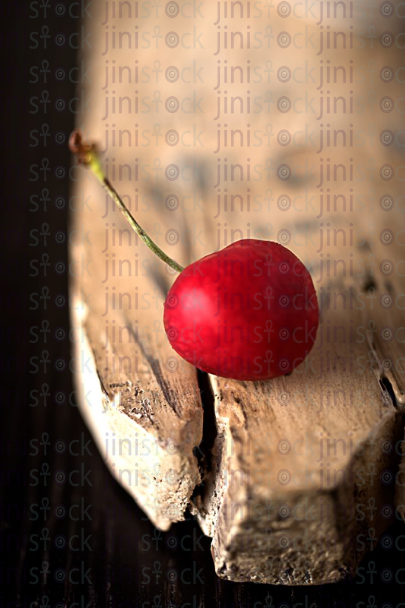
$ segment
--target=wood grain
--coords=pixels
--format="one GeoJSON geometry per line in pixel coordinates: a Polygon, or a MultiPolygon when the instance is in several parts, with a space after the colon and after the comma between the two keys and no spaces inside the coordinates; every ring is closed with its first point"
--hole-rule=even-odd
{"type": "MultiPolygon", "coordinates": [[[[203,405],[196,370],[175,356],[165,337],[162,324],[162,304],[173,279],[142,245],[128,239],[122,219],[110,204],[102,221],[103,195],[82,174],[76,188],[90,194],[93,207],[76,215],[75,223],[91,229],[92,243],[72,248],[72,260],[91,259],[91,275],[78,278],[71,287],[80,304],[89,299],[92,303],[72,311],[82,353],[91,363],[77,371],[84,389],[91,384],[95,399],[90,407],[82,400],[83,413],[114,473],[158,527],[167,530],[171,522],[181,520],[187,505],[196,516],[205,534],[213,538],[212,551],[217,575],[230,580],[301,585],[334,582],[354,573],[368,546],[358,546],[358,538],[372,528],[377,538],[392,520],[381,515],[381,506],[402,500],[395,478],[401,455],[394,447],[403,436],[401,405],[404,393],[403,346],[400,340],[388,341],[387,325],[395,332],[401,323],[386,297],[399,297],[404,286],[399,277],[393,282],[382,265],[388,256],[396,265],[402,254],[397,242],[388,250],[381,240],[383,230],[395,230],[402,213],[396,208],[387,213],[378,201],[385,191],[385,184],[378,181],[378,167],[385,162],[385,148],[374,148],[372,167],[365,148],[351,151],[358,166],[372,168],[354,196],[362,196],[362,205],[351,205],[351,185],[341,171],[332,189],[341,198],[322,208],[319,187],[321,166],[316,147],[230,147],[215,156],[217,125],[212,119],[216,112],[216,60],[197,48],[190,56],[177,47],[166,56],[148,51],[148,61],[158,70],[172,64],[190,69],[191,59],[204,65],[204,83],[194,82],[192,87],[152,77],[139,87],[143,96],[191,94],[204,98],[204,116],[144,112],[136,117],[136,127],[145,128],[149,137],[168,128],[191,134],[202,125],[205,149],[183,145],[172,148],[156,135],[156,145],[130,145],[126,139],[108,152],[109,174],[144,228],[183,265],[242,237],[266,238],[284,243],[303,260],[312,273],[321,307],[321,322],[315,346],[308,359],[291,374],[266,383],[243,383],[210,376],[214,405],[203,395],[203,405]],[[156,441],[158,447],[153,455],[113,454],[105,449],[106,432],[123,440],[138,433],[142,439],[156,441]],[[261,180],[240,179],[241,172],[227,182],[222,172],[221,194],[214,185],[225,158],[229,165],[256,165],[262,172],[261,180]],[[264,167],[275,167],[284,162],[297,169],[287,186],[264,167]],[[106,353],[104,336],[107,324],[124,330],[125,340],[116,335],[106,353]],[[134,486],[118,470],[138,466],[141,484],[134,486]],[[162,174],[169,164],[176,164],[183,178],[172,182],[162,174]],[[121,302],[120,310],[112,310],[113,296],[109,297],[110,312],[103,314],[106,288],[121,302]],[[106,225],[108,221],[110,276],[104,282],[106,225]],[[295,204],[285,212],[279,200],[287,191],[295,204]],[[369,500],[378,508],[378,516],[362,510],[369,500]],[[166,203],[169,195],[179,197],[173,209],[166,203]],[[145,270],[142,276],[135,273],[136,260],[145,270]],[[315,175],[306,175],[306,167],[314,165],[315,175]],[[111,275],[113,258],[116,264],[116,276],[111,275]],[[174,444],[173,455],[165,446],[174,444]],[[140,304],[133,307],[137,292],[140,304]],[[225,204],[225,187],[230,190],[225,204]]],[[[95,93],[93,111],[85,125],[96,141],[104,141],[104,71],[100,69],[88,89],[95,93]]],[[[111,49],[107,57],[121,66],[134,58],[124,49],[111,49]]],[[[128,116],[118,113],[112,117],[116,135],[127,128],[128,116]]],[[[253,115],[251,129],[267,129],[269,116],[253,115]]],[[[275,94],[295,94],[296,87],[273,81],[275,94]]],[[[302,128],[302,118],[295,113],[287,123],[292,132],[302,128]]],[[[255,50],[249,57],[264,68],[267,57],[255,50]]],[[[103,41],[101,35],[91,57],[100,63],[103,41]]],[[[334,121],[334,126],[348,129],[352,117],[344,116],[334,121]]],[[[122,96],[133,96],[133,84],[116,86],[122,96]]],[[[334,161],[348,163],[347,150],[334,151],[334,161]]],[[[294,63],[296,54],[290,48],[278,62],[294,63]]],[[[368,115],[356,117],[356,128],[368,129],[368,115]]],[[[204,29],[208,45],[215,46],[214,28],[204,29]]],[[[226,117],[228,128],[241,126],[238,115],[226,117]]],[[[188,33],[186,21],[177,21],[176,32],[188,33]]],[[[320,126],[315,117],[307,116],[308,130],[320,126]]],[[[235,50],[231,59],[245,62],[245,52],[235,50]]],[[[357,60],[369,61],[366,50],[358,53],[357,60]]],[[[263,83],[256,92],[265,96],[268,84],[263,83]]],[[[100,14],[92,25],[102,31],[100,14]]],[[[214,4],[206,10],[214,23],[214,4]]],[[[158,22],[170,29],[171,20],[158,22]]],[[[310,51],[302,55],[314,62],[310,51]]],[[[348,66],[350,53],[341,60],[348,66]]]]}
{"type": "MultiPolygon", "coordinates": [[[[81,390],[83,413],[112,472],[138,501],[158,528],[167,529],[171,522],[182,520],[191,495],[200,478],[195,450],[202,440],[202,407],[195,369],[179,358],[172,350],[165,336],[162,319],[163,297],[161,284],[152,281],[150,275],[137,259],[139,250],[146,247],[140,242],[134,242],[134,234],[130,235],[123,218],[117,214],[114,224],[117,235],[115,246],[105,240],[108,233],[100,217],[102,197],[98,183],[83,181],[84,195],[94,202],[94,207],[80,214],[77,221],[85,227],[88,236],[71,249],[72,262],[86,260],[88,271],[72,284],[72,323],[75,333],[78,385],[81,390]],[[117,276],[107,278],[107,270],[112,273],[116,255],[117,276]]],[[[154,263],[153,254],[149,251],[151,267],[154,263]]]]}
{"type": "MultiPolygon", "coordinates": [[[[320,280],[319,263],[310,263],[322,308],[321,321],[316,343],[307,360],[290,375],[265,383],[241,383],[211,376],[219,431],[213,447],[214,464],[206,476],[207,491],[195,501],[203,531],[213,537],[212,549],[217,573],[231,580],[250,580],[278,584],[316,584],[336,581],[355,571],[362,554],[355,542],[368,524],[381,533],[386,525],[384,521],[359,520],[355,507],[373,499],[380,510],[384,502],[394,502],[394,485],[386,487],[380,483],[384,470],[397,471],[400,455],[391,448],[402,437],[403,422],[388,393],[378,382],[385,374],[375,375],[375,362],[366,336],[371,318],[365,304],[369,293],[363,277],[337,275],[320,280]],[[303,512],[311,513],[308,518],[302,517],[303,512]]],[[[350,251],[355,250],[358,264],[365,257],[362,248],[348,249],[336,247],[330,256],[343,261],[349,269],[350,251]]],[[[385,315],[375,307],[372,319],[378,335],[386,322],[385,315]]],[[[374,278],[375,298],[380,298],[383,275],[374,278]]],[[[345,218],[328,218],[340,227],[345,226],[345,218]]],[[[307,247],[308,256],[316,253],[307,247]]]]}

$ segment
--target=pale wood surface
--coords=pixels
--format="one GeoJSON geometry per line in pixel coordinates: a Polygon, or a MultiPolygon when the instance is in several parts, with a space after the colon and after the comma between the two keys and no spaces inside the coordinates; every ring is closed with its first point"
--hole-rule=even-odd
{"type": "MultiPolygon", "coordinates": [[[[333,185],[333,192],[346,195],[347,207],[344,213],[341,201],[322,215],[319,200],[319,155],[316,148],[280,148],[274,143],[256,148],[227,148],[228,164],[242,162],[245,177],[247,162],[261,166],[262,179],[220,184],[245,197],[243,207],[217,208],[216,122],[216,59],[198,48],[189,54],[179,48],[146,53],[150,65],[190,67],[193,59],[204,66],[204,83],[192,83],[197,97],[204,97],[204,114],[190,115],[155,113],[110,115],[108,124],[116,129],[148,129],[150,137],[155,125],[180,131],[204,130],[204,148],[168,147],[161,136],[156,145],[130,147],[126,143],[108,152],[109,166],[116,163],[115,186],[125,196],[138,220],[163,249],[184,265],[241,237],[267,238],[285,243],[305,262],[312,273],[323,311],[317,341],[309,359],[291,374],[267,383],[243,383],[210,376],[215,406],[200,393],[196,370],[176,356],[165,337],[162,320],[164,295],[174,279],[141,243],[118,233],[128,227],[110,202],[108,215],[104,217],[104,193],[82,172],[76,189],[91,201],[72,217],[75,225],[90,230],[90,239],[71,247],[72,260],[90,260],[90,272],[71,281],[77,304],[71,315],[78,336],[77,355],[89,363],[78,367],[78,384],[85,391],[91,385],[93,399],[81,403],[83,413],[112,471],[158,527],[166,531],[172,522],[181,520],[187,505],[197,515],[203,531],[213,538],[212,551],[217,574],[230,580],[290,584],[314,584],[338,580],[354,570],[367,549],[355,546],[357,537],[373,528],[376,538],[391,521],[381,515],[382,504],[402,502],[401,487],[382,478],[385,471],[397,472],[401,453],[392,448],[403,436],[403,420],[381,381],[384,375],[391,383],[398,406],[404,393],[404,365],[396,365],[405,351],[399,339],[384,339],[383,328],[395,330],[402,325],[400,309],[380,304],[385,293],[394,299],[405,290],[399,276],[380,271],[380,262],[388,258],[395,264],[404,255],[398,242],[382,246],[379,233],[385,229],[398,230],[403,214],[397,207],[386,213],[378,203],[387,186],[378,179],[378,168],[385,160],[387,149],[377,145],[378,127],[372,150],[376,171],[358,185],[353,197],[362,196],[363,205],[349,206],[351,183],[339,181],[333,185]],[[138,436],[157,445],[151,455],[130,454],[125,442],[121,454],[106,451],[106,432],[124,440],[138,436]],[[288,186],[263,171],[269,156],[275,165],[316,166],[316,179],[305,178],[300,169],[288,186]],[[167,181],[163,170],[169,163],[200,168],[189,180],[167,181]],[[127,327],[120,342],[119,333],[106,353],[104,335],[107,327],[127,327]],[[111,310],[104,316],[106,287],[122,305],[120,310],[111,310]],[[277,204],[279,195],[302,196],[286,213],[277,204]],[[179,196],[180,206],[171,212],[163,202],[170,192],[179,196]],[[130,163],[131,180],[119,175],[119,165],[130,163]],[[122,262],[122,276],[111,276],[111,262],[114,258],[117,270],[122,262]],[[139,169],[139,179],[134,180],[135,157],[150,175],[139,169]],[[108,259],[104,253],[106,222],[109,236],[108,259]],[[388,358],[395,364],[389,371],[380,363],[388,358]],[[375,515],[364,507],[371,502],[378,508],[375,515]],[[104,283],[106,259],[110,265],[110,276],[104,283]],[[155,180],[153,166],[162,168],[155,180]],[[249,187],[252,207],[246,206],[249,187]],[[139,470],[140,483],[135,483],[135,470],[139,470]],[[141,264],[147,262],[146,270],[141,277],[141,264]],[[315,203],[304,206],[316,194],[315,203]],[[111,244],[114,227],[117,242],[111,244]]],[[[105,142],[104,37],[99,36],[90,55],[98,68],[86,90],[93,94],[92,113],[85,118],[85,129],[94,141],[105,142]]],[[[151,99],[158,88],[163,98],[175,94],[180,98],[190,94],[191,86],[166,82],[161,74],[157,85],[154,76],[136,89],[151,99]]],[[[108,53],[109,66],[132,64],[136,56],[141,63],[145,54],[116,49],[108,53]]],[[[296,93],[297,87],[282,84],[273,77],[271,85],[276,96],[296,93]]],[[[265,130],[273,116],[252,115],[251,128],[265,130]]],[[[356,162],[367,167],[371,148],[351,150],[356,162]]],[[[302,128],[302,116],[294,114],[282,126],[293,131],[302,128]]],[[[273,67],[296,61],[296,52],[289,48],[273,67]]],[[[266,54],[254,50],[248,57],[265,69],[266,54]]],[[[369,114],[356,116],[356,128],[368,131],[369,114]]],[[[116,84],[117,94],[134,96],[132,85],[116,84]]],[[[215,46],[215,28],[207,27],[206,48],[215,46]]],[[[238,129],[240,116],[226,116],[228,128],[238,129]]],[[[347,151],[334,151],[333,161],[347,163],[347,151]]],[[[101,13],[94,15],[93,28],[104,33],[101,13]]],[[[349,128],[350,116],[334,120],[334,127],[349,128]]],[[[235,49],[231,60],[245,64],[246,54],[235,49]]],[[[369,61],[368,48],[356,54],[359,63],[369,61]]],[[[395,129],[395,116],[388,115],[383,126],[395,129]]],[[[184,20],[175,23],[179,34],[189,31],[184,20]]],[[[320,127],[314,115],[306,117],[310,129],[320,127]]],[[[264,96],[270,84],[263,82],[254,92],[264,96]]],[[[175,22],[162,20],[164,34],[175,22]]],[[[275,35],[282,30],[282,21],[275,21],[275,35]]],[[[213,3],[208,18],[215,22],[213,3]]],[[[390,93],[394,95],[399,86],[392,83],[390,93]]],[[[309,51],[301,57],[314,61],[309,51]]]]}
{"type": "MultiPolygon", "coordinates": [[[[384,519],[357,521],[356,506],[373,499],[378,508],[394,499],[394,483],[386,487],[380,483],[383,470],[397,470],[400,454],[393,452],[393,446],[403,437],[402,415],[395,409],[389,396],[377,382],[376,367],[367,338],[370,321],[378,334],[389,322],[381,308],[375,305],[370,311],[367,277],[338,277],[317,282],[318,296],[331,290],[330,311],[326,298],[316,343],[307,360],[290,376],[276,379],[270,383],[244,383],[212,377],[218,424],[218,436],[213,448],[215,469],[208,477],[208,492],[196,501],[203,530],[214,538],[212,547],[218,573],[233,580],[253,580],[271,583],[302,584],[337,581],[353,570],[361,555],[355,542],[366,524],[379,532],[387,525],[384,519]],[[306,508],[310,512],[309,520],[297,521],[294,510],[299,520],[306,508]],[[383,446],[391,446],[385,455],[383,446]],[[279,514],[289,512],[285,519],[279,514]]],[[[378,270],[373,277],[373,296],[381,297],[385,290],[383,277],[378,270]]],[[[342,247],[331,251],[331,259],[345,259],[349,268],[349,258],[342,247]]],[[[368,260],[363,249],[355,248],[357,263],[368,260]]],[[[312,264],[314,278],[319,277],[319,264],[312,264]]],[[[339,217],[335,224],[345,226],[345,218],[339,217]]],[[[397,314],[392,325],[398,327],[399,318],[397,314]]],[[[316,253],[307,247],[309,258],[316,253]]]]}
{"type": "MultiPolygon", "coordinates": [[[[368,523],[356,521],[355,505],[374,498],[378,507],[393,499],[393,486],[382,487],[380,477],[385,469],[396,470],[399,458],[395,451],[385,454],[381,447],[386,442],[395,443],[400,439],[403,426],[401,417],[386,394],[385,399],[374,373],[374,362],[366,336],[369,312],[356,310],[354,302],[366,301],[359,282],[338,278],[320,284],[346,295],[354,310],[322,311],[322,329],[309,360],[289,376],[265,383],[246,383],[211,377],[215,400],[215,420],[218,434],[212,449],[212,470],[205,473],[203,493],[195,497],[195,505],[203,531],[214,538],[213,551],[218,573],[234,580],[252,580],[275,583],[300,584],[337,580],[354,567],[361,554],[347,550],[368,523]],[[342,327],[326,345],[328,320],[332,328],[342,327]],[[310,511],[310,521],[301,521],[300,511],[305,508],[310,511]],[[305,533],[312,539],[307,550],[302,544],[305,533]],[[323,548],[327,542],[329,547],[327,561],[323,548]],[[364,328],[359,335],[354,329],[364,328]]],[[[89,310],[82,317],[83,332],[77,347],[94,361],[91,378],[87,366],[83,375],[83,387],[94,387],[95,399],[87,410],[86,417],[102,448],[106,433],[115,432],[117,439],[148,438],[157,442],[159,450],[154,459],[127,454],[108,456],[115,470],[132,471],[132,485],[126,472],[119,477],[159,528],[167,529],[171,522],[180,519],[200,478],[197,456],[192,451],[202,440],[202,410],[195,370],[175,355],[162,332],[162,304],[165,296],[159,291],[152,310],[134,310],[109,311],[109,326],[126,327],[124,344],[115,339],[106,365],[104,302],[100,289],[105,264],[96,264],[104,247],[102,222],[82,216],[81,220],[91,226],[92,246],[84,248],[85,259],[92,259],[92,276],[81,283],[82,298],[88,294],[89,310]],[[142,337],[135,340],[135,329],[142,321],[142,337]],[[140,471],[140,485],[134,486],[135,467],[140,471]],[[161,466],[158,475],[151,472],[156,465],[161,466]],[[170,443],[177,447],[170,456],[170,443]],[[152,332],[155,323],[160,332],[152,332]],[[135,371],[134,360],[139,362],[135,371]]],[[[128,278],[109,278],[107,286],[118,294],[128,293],[128,278]]],[[[136,283],[145,293],[152,294],[160,279],[143,278],[136,283]]],[[[133,244],[112,248],[122,260],[135,256],[133,244]]],[[[151,254],[139,244],[135,249],[145,260],[151,254]]],[[[372,525],[379,532],[389,521],[381,519],[372,525]]],[[[378,328],[388,321],[374,316],[378,328]]],[[[72,257],[80,259],[77,248],[72,257]]],[[[115,221],[121,227],[119,215],[115,221]]]]}
{"type": "MultiPolygon", "coordinates": [[[[77,335],[76,346],[79,363],[77,373],[82,376],[83,391],[92,390],[89,399],[82,401],[87,421],[94,430],[100,447],[118,478],[137,499],[160,528],[167,529],[172,521],[181,520],[193,489],[200,480],[197,461],[192,452],[202,440],[202,406],[194,368],[183,361],[172,350],[163,330],[163,294],[157,282],[152,282],[149,276],[132,276],[142,273],[141,263],[137,266],[136,252],[141,250],[145,260],[144,244],[135,245],[133,233],[129,244],[118,238],[119,226],[125,227],[123,218],[116,217],[117,242],[115,247],[109,244],[109,262],[116,255],[117,273],[120,260],[130,260],[131,277],[111,277],[103,284],[106,270],[105,241],[105,229],[98,207],[102,199],[99,185],[94,183],[84,184],[86,197],[90,195],[95,204],[94,210],[81,213],[80,220],[85,227],[91,227],[88,240],[71,248],[72,260],[90,260],[90,272],[72,287],[75,300],[72,310],[72,321],[77,335]],[[110,310],[105,315],[107,299],[110,310]]],[[[151,265],[155,263],[150,252],[151,265]]]]}

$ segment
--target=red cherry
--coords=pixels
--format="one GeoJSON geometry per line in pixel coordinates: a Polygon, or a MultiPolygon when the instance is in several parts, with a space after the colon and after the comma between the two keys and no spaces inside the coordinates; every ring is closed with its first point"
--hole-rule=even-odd
{"type": "Polygon", "coordinates": [[[80,132],[74,132],[69,140],[70,148],[81,163],[92,171],[137,234],[156,255],[172,268],[181,273],[174,283],[165,301],[164,324],[169,341],[176,352],[199,369],[220,376],[241,380],[265,380],[291,372],[309,353],[314,343],[319,320],[319,311],[313,282],[305,266],[291,251],[274,242],[249,239],[239,241],[218,252],[208,255],[184,269],[160,249],[147,234],[132,215],[115,189],[104,174],[94,145],[85,143],[80,132]]]}
{"type": "Polygon", "coordinates": [[[319,310],[315,289],[310,274],[303,264],[291,251],[276,242],[247,239],[237,242],[217,252],[210,254],[186,267],[176,279],[167,296],[164,306],[164,324],[167,336],[173,348],[179,355],[199,369],[219,376],[241,380],[265,380],[289,373],[304,360],[313,346],[319,321],[319,310]]]}

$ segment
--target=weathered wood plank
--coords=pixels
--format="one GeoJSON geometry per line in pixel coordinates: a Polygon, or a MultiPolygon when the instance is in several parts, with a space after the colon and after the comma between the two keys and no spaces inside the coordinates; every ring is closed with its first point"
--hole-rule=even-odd
{"type": "MultiPolygon", "coordinates": [[[[308,358],[290,376],[255,385],[211,377],[214,392],[218,434],[213,447],[214,463],[204,479],[206,491],[195,499],[196,509],[202,529],[213,538],[212,547],[217,573],[232,580],[253,580],[276,584],[317,584],[339,580],[354,571],[364,553],[355,544],[367,525],[380,533],[389,524],[381,515],[376,519],[357,519],[356,507],[372,499],[379,509],[386,503],[393,503],[395,483],[387,487],[380,483],[384,470],[394,472],[398,469],[399,453],[383,453],[381,446],[394,444],[402,437],[403,427],[402,417],[386,393],[382,393],[374,373],[374,364],[367,338],[368,316],[361,310],[368,295],[358,277],[325,277],[319,282],[320,264],[313,263],[312,269],[321,305],[321,321],[316,343],[308,358]],[[301,516],[302,510],[310,512],[309,520],[301,516]]],[[[349,269],[350,254],[337,247],[331,250],[331,258],[345,260],[349,269]]],[[[356,256],[359,261],[364,255],[357,247],[356,256]]],[[[383,320],[381,316],[375,322],[379,329],[383,320]]],[[[343,217],[337,226],[346,225],[343,217]]]]}
{"type": "Polygon", "coordinates": [[[103,196],[98,185],[82,178],[80,184],[85,196],[90,198],[90,210],[82,211],[76,221],[89,229],[87,240],[72,247],[71,255],[74,261],[86,260],[89,264],[87,273],[72,282],[73,305],[71,309],[76,344],[78,385],[82,388],[81,406],[87,422],[113,473],[141,505],[159,528],[167,529],[172,521],[181,520],[195,486],[200,480],[197,458],[193,452],[202,440],[202,407],[195,369],[183,361],[172,351],[164,333],[162,317],[164,296],[158,282],[153,280],[153,260],[150,252],[150,270],[145,271],[138,259],[138,251],[142,251],[142,260],[146,260],[143,242],[136,243],[133,233],[128,241],[128,229],[120,215],[115,216],[113,226],[106,229],[100,213],[103,196]],[[117,232],[115,245],[110,241],[106,249],[106,233],[112,239],[111,228],[117,232]],[[115,263],[117,276],[111,276],[115,263]],[[118,270],[122,262],[122,272],[118,270]]]}
{"type": "MultiPolygon", "coordinates": [[[[326,149],[321,162],[318,150],[320,126],[317,114],[299,114],[251,113],[250,117],[231,112],[215,121],[218,108],[216,42],[216,5],[204,6],[205,20],[197,23],[206,44],[185,54],[181,47],[132,52],[121,48],[108,49],[108,67],[104,62],[104,36],[97,37],[90,58],[99,66],[86,90],[93,94],[92,113],[86,118],[85,131],[104,145],[108,131],[109,150],[104,156],[109,175],[144,228],[183,265],[241,238],[252,237],[276,240],[290,247],[311,269],[323,312],[317,341],[309,359],[289,375],[267,383],[242,383],[210,376],[215,401],[213,413],[205,404],[205,424],[214,428],[203,437],[202,404],[195,370],[175,355],[164,335],[162,321],[164,294],[173,279],[142,245],[128,239],[125,223],[110,203],[104,218],[99,217],[105,195],[82,175],[76,189],[89,193],[95,205],[75,216],[76,224],[91,228],[92,244],[73,247],[73,260],[91,259],[91,276],[79,277],[72,287],[80,306],[72,311],[78,338],[77,355],[89,363],[79,371],[84,390],[91,385],[95,400],[89,404],[83,396],[81,408],[113,473],[138,467],[142,482],[135,488],[127,474],[117,476],[161,530],[179,519],[194,493],[192,508],[206,534],[213,537],[212,550],[217,574],[230,580],[293,584],[312,584],[335,581],[354,571],[365,550],[355,547],[357,537],[373,529],[377,537],[391,521],[381,514],[381,505],[394,503],[405,504],[397,484],[384,483],[384,472],[398,470],[400,453],[387,449],[403,437],[403,421],[382,383],[382,360],[400,361],[404,351],[400,340],[383,338],[402,323],[397,311],[380,302],[384,294],[401,294],[404,288],[399,276],[391,281],[379,263],[389,257],[394,264],[401,259],[402,248],[394,241],[388,256],[380,235],[385,229],[396,233],[401,211],[378,202],[387,190],[377,173],[386,160],[387,148],[375,145],[380,128],[394,128],[394,117],[375,117],[376,133],[369,147],[333,149],[333,162],[345,164],[347,175],[340,169],[332,185],[326,183],[326,149]],[[122,454],[106,453],[106,433],[122,440],[135,436],[158,443],[155,455],[130,455],[126,443],[122,454]],[[132,66],[135,56],[140,68],[153,65],[156,73],[137,82],[115,82],[112,94],[112,67],[132,66]],[[204,113],[166,112],[164,102],[170,95],[181,100],[190,95],[203,99],[204,113]],[[318,145],[276,145],[277,128],[295,134],[315,131],[318,145]],[[203,78],[189,84],[163,76],[167,67],[192,68],[203,66],[203,78]],[[137,96],[156,101],[155,110],[113,113],[112,98],[125,106],[137,96]],[[112,310],[113,296],[109,296],[109,313],[103,317],[106,288],[123,302],[120,309],[112,310]],[[277,167],[286,163],[294,170],[288,184],[277,177],[277,167]],[[367,177],[355,184],[349,178],[349,161],[367,177]],[[188,136],[174,147],[164,137],[170,130],[188,136]],[[231,130],[241,130],[245,145],[230,145],[231,130]],[[180,178],[171,181],[164,173],[167,165],[177,165],[180,178]],[[247,145],[248,128],[262,137],[261,145],[247,145]],[[188,144],[190,137],[202,130],[204,147],[188,144]],[[123,331],[125,342],[111,335],[113,326],[123,331]],[[108,320],[111,344],[106,354],[105,335],[108,320]],[[369,501],[377,508],[376,515],[362,507],[369,501]],[[110,77],[107,95],[105,83],[106,66],[110,77]],[[110,276],[105,281],[105,264],[108,259],[110,276]],[[144,273],[135,274],[136,261],[144,273]],[[105,248],[106,227],[110,241],[105,248]]],[[[250,89],[261,99],[297,94],[297,86],[275,78],[279,66],[319,62],[310,48],[297,54],[292,47],[271,54],[252,48],[248,59],[268,76],[250,89]]],[[[400,404],[405,389],[403,367],[384,371],[400,404]]],[[[188,21],[165,19],[156,20],[163,36],[174,27],[180,36],[189,32],[188,21]]],[[[246,65],[246,50],[233,48],[225,57],[234,65],[246,65]]],[[[351,115],[333,116],[333,128],[350,133],[351,115]]],[[[370,117],[366,112],[356,115],[356,129],[368,133],[370,117]]],[[[153,24],[130,17],[125,28],[138,26],[140,37],[153,24]]],[[[105,34],[100,9],[93,14],[92,28],[105,34]]],[[[230,94],[246,94],[248,87],[227,81],[230,94]]],[[[285,28],[283,19],[272,20],[275,38],[285,28]]],[[[368,48],[356,54],[357,61],[369,62],[368,48]]],[[[342,85],[330,84],[331,95],[340,95],[342,85]]],[[[342,53],[342,63],[348,70],[351,53],[342,53]]],[[[308,33],[320,34],[314,23],[308,23],[308,33]]],[[[368,82],[355,90],[368,95],[368,82]]],[[[390,95],[401,89],[393,82],[390,95]]],[[[400,193],[397,184],[388,191],[400,193]]],[[[300,26],[291,19],[292,30],[300,26]]],[[[123,30],[118,16],[114,23],[123,30]]],[[[314,84],[311,94],[319,96],[314,84]]],[[[243,20],[233,22],[245,28],[243,20]]],[[[339,25],[348,31],[348,22],[339,25]]]]}

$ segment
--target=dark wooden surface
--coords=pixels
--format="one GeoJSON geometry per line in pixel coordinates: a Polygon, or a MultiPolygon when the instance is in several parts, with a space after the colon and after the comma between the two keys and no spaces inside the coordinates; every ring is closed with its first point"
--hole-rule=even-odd
{"type": "Polygon", "coordinates": [[[70,355],[67,276],[69,178],[57,179],[54,172],[59,164],[69,168],[70,158],[66,146],[55,143],[54,136],[59,130],[68,134],[74,124],[73,113],[55,111],[54,102],[59,96],[69,101],[74,95],[74,84],[67,78],[60,83],[53,77],[58,66],[68,70],[76,64],[76,51],[68,45],[58,48],[52,41],[58,32],[68,36],[79,28],[79,20],[57,16],[53,1],[44,17],[42,8],[35,20],[28,17],[36,13],[25,5],[10,5],[3,9],[2,81],[1,248],[2,254],[1,393],[0,478],[1,548],[5,555],[0,565],[1,606],[83,606],[196,607],[221,606],[303,608],[339,606],[365,608],[401,605],[395,593],[405,594],[404,525],[399,521],[388,530],[394,545],[389,549],[364,538],[374,549],[363,563],[356,578],[343,584],[318,587],[278,587],[224,582],[216,577],[210,553],[210,539],[203,537],[194,520],[174,526],[168,533],[158,532],[124,491],[111,479],[78,413],[69,366],[70,355]],[[41,104],[37,114],[31,114],[30,98],[40,97],[48,90],[50,102],[45,115],[41,104]],[[34,182],[30,167],[43,162],[48,157],[51,171],[34,182]],[[47,123],[51,134],[45,148],[41,137],[33,148],[30,131],[40,130],[47,123]],[[35,212],[30,197],[46,189],[50,191],[46,211],[42,201],[35,212]],[[44,60],[50,62],[46,84],[39,71],[44,60]],[[43,26],[50,27],[46,49],[40,37],[43,26]],[[37,49],[30,49],[32,31],[40,42],[37,49]],[[59,210],[54,200],[59,196],[65,197],[66,205],[59,210]],[[67,270],[59,275],[55,262],[64,261],[67,270]],[[40,234],[46,223],[50,228],[46,243],[40,234]],[[67,237],[60,245],[55,234],[62,229],[67,237]],[[38,66],[39,81],[30,75],[31,66],[38,66]],[[87,478],[79,482],[75,471],[83,471],[87,478]],[[88,507],[87,515],[73,505],[88,507]],[[38,266],[43,260],[51,266],[38,266]],[[38,299],[49,294],[50,300],[38,299]]]}

